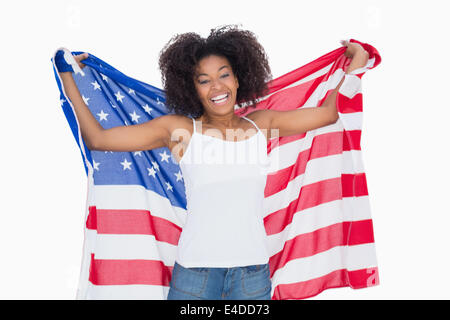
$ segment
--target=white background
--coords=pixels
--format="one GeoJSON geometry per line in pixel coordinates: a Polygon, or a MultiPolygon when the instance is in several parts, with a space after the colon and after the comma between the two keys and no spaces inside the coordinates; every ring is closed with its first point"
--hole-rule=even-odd
{"type": "Polygon", "coordinates": [[[364,111],[362,147],[375,232],[380,278],[380,286],[358,290],[344,288],[327,290],[313,299],[449,299],[449,242],[450,212],[448,203],[450,178],[448,77],[449,71],[449,19],[446,1],[290,1],[281,0],[259,1],[42,1],[2,1],[0,6],[1,48],[0,104],[2,115],[0,129],[1,149],[0,299],[74,299],[80,271],[87,181],[80,153],[59,103],[59,95],[50,60],[56,48],[63,46],[70,50],[90,52],[129,76],[161,88],[158,58],[161,48],[175,33],[196,32],[206,37],[210,29],[220,25],[238,23],[255,33],[268,54],[274,78],[301,66],[340,46],[339,40],[353,38],[373,45],[381,53],[382,63],[363,77],[364,111]]]}

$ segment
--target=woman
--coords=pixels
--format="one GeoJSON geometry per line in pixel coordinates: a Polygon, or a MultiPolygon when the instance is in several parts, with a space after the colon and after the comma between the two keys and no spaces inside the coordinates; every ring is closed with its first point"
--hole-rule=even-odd
{"type": "MultiPolygon", "coordinates": [[[[242,106],[244,102],[251,104],[245,110],[255,107],[257,100],[267,94],[267,83],[272,77],[265,52],[253,33],[233,26],[226,26],[212,30],[206,40],[193,32],[174,36],[162,50],[159,61],[168,109],[175,112],[141,124],[103,129],[86,106],[77,88],[70,72],[60,72],[66,93],[74,106],[84,141],[89,149],[109,151],[136,151],[168,147],[182,170],[186,189],[188,218],[179,239],[177,257],[173,270],[168,299],[271,299],[271,284],[269,268],[269,253],[266,244],[266,235],[261,214],[266,174],[265,167],[267,163],[267,142],[274,137],[294,135],[334,123],[338,118],[335,102],[337,91],[342,83],[326,98],[320,107],[286,111],[258,110],[241,117],[235,114],[235,105],[242,106]]],[[[347,73],[365,65],[369,55],[359,44],[343,42],[347,49],[345,55],[352,58],[347,73]]],[[[84,53],[75,57],[80,67],[85,67],[81,61],[88,56],[84,53]]]]}

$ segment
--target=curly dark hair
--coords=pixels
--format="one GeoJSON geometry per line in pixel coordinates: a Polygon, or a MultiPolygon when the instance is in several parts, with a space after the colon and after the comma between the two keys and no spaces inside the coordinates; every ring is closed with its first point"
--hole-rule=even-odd
{"type": "Polygon", "coordinates": [[[203,58],[211,55],[215,55],[227,58],[232,68],[233,73],[237,76],[239,84],[236,101],[237,105],[242,109],[244,101],[250,107],[256,107],[257,99],[269,93],[266,81],[273,79],[268,62],[268,58],[262,45],[257,41],[257,37],[251,31],[239,29],[237,25],[225,25],[211,30],[210,34],[206,39],[195,33],[190,32],[173,36],[160,52],[159,65],[162,75],[162,81],[166,96],[166,105],[169,111],[196,118],[204,114],[204,108],[197,94],[193,78],[197,63],[203,58]]]}

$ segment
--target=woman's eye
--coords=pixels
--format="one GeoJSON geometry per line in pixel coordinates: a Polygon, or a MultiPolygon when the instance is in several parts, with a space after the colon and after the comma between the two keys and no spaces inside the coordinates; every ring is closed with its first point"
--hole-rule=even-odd
{"type": "MultiPolygon", "coordinates": [[[[200,84],[205,84],[209,82],[209,80],[202,80],[204,81],[199,81],[200,84]]],[[[220,77],[223,78],[230,76],[229,75],[229,74],[225,74],[220,77]]]]}

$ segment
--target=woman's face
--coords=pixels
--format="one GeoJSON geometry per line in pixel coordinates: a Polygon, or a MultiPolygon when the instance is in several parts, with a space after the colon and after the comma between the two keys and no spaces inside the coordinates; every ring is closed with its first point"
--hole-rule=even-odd
{"type": "Polygon", "coordinates": [[[234,111],[234,105],[236,104],[237,90],[239,86],[238,79],[234,74],[229,61],[225,57],[214,55],[202,58],[196,67],[196,71],[194,75],[194,81],[198,96],[203,105],[207,114],[220,115],[224,115],[234,111]]]}

